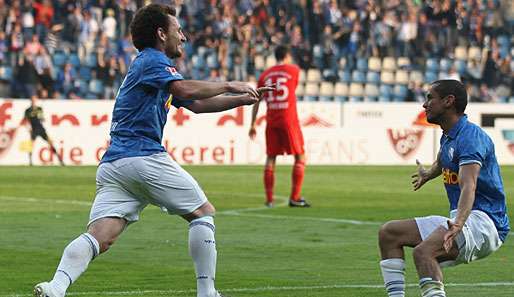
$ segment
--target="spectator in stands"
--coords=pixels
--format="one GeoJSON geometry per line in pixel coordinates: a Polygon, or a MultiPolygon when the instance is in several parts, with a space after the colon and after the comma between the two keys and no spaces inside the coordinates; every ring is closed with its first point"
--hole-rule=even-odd
{"type": "Polygon", "coordinates": [[[56,90],[65,98],[75,98],[78,92],[76,83],[77,75],[76,71],[70,63],[66,63],[61,71],[57,74],[56,85],[56,90]]]}
{"type": "Polygon", "coordinates": [[[0,65],[4,65],[8,63],[7,60],[8,48],[8,44],[6,39],[5,32],[1,31],[0,32],[0,65]]]}
{"type": "Polygon", "coordinates": [[[83,15],[83,17],[80,22],[80,29],[78,50],[78,54],[81,61],[84,61],[87,56],[92,52],[99,28],[96,20],[92,17],[90,11],[86,10],[83,15]]]}
{"type": "Polygon", "coordinates": [[[52,61],[45,48],[41,46],[39,53],[35,57],[34,63],[38,76],[38,80],[40,88],[39,89],[40,93],[39,98],[53,98],[54,94],[54,81],[52,72],[53,68],[52,61]]]}
{"type": "Polygon", "coordinates": [[[33,2],[32,5],[35,11],[36,34],[42,39],[40,40],[45,40],[48,31],[52,25],[52,20],[54,15],[54,11],[51,0],[44,0],[41,2],[33,2]]]}
{"type": "Polygon", "coordinates": [[[10,52],[11,60],[10,64],[14,66],[18,64],[19,57],[23,50],[24,46],[24,40],[21,25],[19,22],[14,25],[13,31],[10,38],[10,52]]]}
{"type": "Polygon", "coordinates": [[[43,47],[39,40],[39,36],[37,35],[32,35],[32,36],[31,40],[26,43],[24,49],[24,55],[26,56],[30,56],[34,57],[40,52],[43,47]]]}
{"type": "Polygon", "coordinates": [[[107,9],[106,14],[107,15],[104,19],[102,23],[102,30],[105,34],[107,38],[111,40],[115,40],[116,36],[116,30],[117,22],[115,18],[114,19],[114,14],[115,14],[113,9],[107,9]]]}
{"type": "Polygon", "coordinates": [[[13,81],[14,85],[14,93],[12,94],[14,98],[31,98],[36,96],[37,94],[38,75],[34,63],[34,56],[21,56],[16,68],[13,81]]]}
{"type": "Polygon", "coordinates": [[[115,56],[111,56],[106,61],[101,55],[98,61],[98,68],[97,75],[98,79],[102,81],[104,88],[104,93],[102,98],[107,99],[114,99],[116,93],[115,86],[115,82],[120,79],[121,75],[120,66],[119,68],[118,60],[115,56]]]}

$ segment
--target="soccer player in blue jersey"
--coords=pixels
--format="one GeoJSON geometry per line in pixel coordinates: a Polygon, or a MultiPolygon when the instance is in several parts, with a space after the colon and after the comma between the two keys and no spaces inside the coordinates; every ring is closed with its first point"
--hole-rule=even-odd
{"type": "Polygon", "coordinates": [[[86,269],[91,260],[108,250],[128,224],[138,221],[140,212],[150,203],[164,208],[171,214],[180,215],[189,222],[189,249],[196,271],[198,297],[221,297],[214,285],[216,261],[214,214],[215,210],[195,180],[172,159],[161,144],[163,130],[170,106],[184,107],[196,113],[215,112],[258,102],[261,92],[273,91],[273,87],[254,88],[244,82],[207,82],[184,80],[168,59],[180,57],[183,52],[183,44],[186,40],[172,7],[156,4],[151,4],[139,10],[134,17],[130,28],[133,42],[139,53],[132,63],[117,95],[112,118],[111,133],[111,144],[101,161],[97,171],[96,181],[97,187],[95,200],[92,207],[86,233],[80,235],[65,248],[56,272],[51,281],[38,284],[34,287],[35,297],[63,297],[68,288],[86,269]]]}
{"type": "Polygon", "coordinates": [[[494,145],[490,137],[478,126],[470,122],[464,113],[467,103],[467,94],[462,83],[456,80],[440,80],[432,83],[423,104],[428,122],[440,125],[443,131],[438,156],[430,168],[426,169],[417,161],[417,171],[413,176],[413,187],[415,191],[422,187],[427,181],[442,175],[450,205],[449,218],[437,215],[404,220],[397,220],[388,222],[382,226],[379,232],[379,243],[382,260],[380,265],[388,296],[401,297],[405,296],[404,263],[404,246],[413,247],[413,257],[418,274],[421,293],[423,297],[446,297],[443,282],[442,267],[466,263],[486,257],[498,249],[505,240],[510,229],[506,206],[506,199],[499,167],[495,155],[494,145]]]}

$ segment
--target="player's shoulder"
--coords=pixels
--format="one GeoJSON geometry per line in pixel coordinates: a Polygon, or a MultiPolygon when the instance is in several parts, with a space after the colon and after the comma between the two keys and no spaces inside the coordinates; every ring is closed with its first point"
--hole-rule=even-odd
{"type": "Polygon", "coordinates": [[[468,144],[473,143],[476,145],[485,145],[492,144],[492,141],[489,135],[478,125],[474,123],[467,121],[460,132],[459,142],[464,144],[468,144]]]}
{"type": "Polygon", "coordinates": [[[133,63],[135,67],[139,66],[139,67],[143,66],[143,67],[148,65],[161,64],[170,65],[170,61],[169,59],[163,52],[153,48],[149,47],[144,49],[137,54],[136,58],[133,63]]]}

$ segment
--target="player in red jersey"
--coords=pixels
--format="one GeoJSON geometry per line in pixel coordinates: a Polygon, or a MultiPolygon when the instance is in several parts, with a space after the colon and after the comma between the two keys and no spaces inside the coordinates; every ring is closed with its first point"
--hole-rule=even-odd
{"type": "MultiPolygon", "coordinates": [[[[264,170],[264,182],[266,193],[266,205],[272,208],[273,202],[274,171],[277,155],[294,155],[295,159],[292,175],[292,188],[288,206],[295,207],[308,207],[310,206],[300,194],[304,177],[305,161],[303,136],[301,131],[297,113],[295,91],[298,83],[300,68],[292,63],[292,57],[289,48],[281,45],[276,48],[275,53],[277,64],[264,71],[261,75],[258,82],[258,86],[268,86],[273,85],[277,88],[273,91],[265,93],[261,98],[265,100],[267,104],[266,123],[266,143],[267,157],[264,170]]],[[[254,105],[253,109],[251,127],[249,133],[250,138],[254,139],[256,135],[255,123],[260,101],[254,105]]]]}

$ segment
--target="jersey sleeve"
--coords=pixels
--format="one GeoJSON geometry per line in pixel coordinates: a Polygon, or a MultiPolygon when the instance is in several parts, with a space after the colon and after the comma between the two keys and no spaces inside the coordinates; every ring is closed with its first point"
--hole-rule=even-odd
{"type": "Polygon", "coordinates": [[[482,133],[476,128],[462,136],[458,144],[458,162],[459,166],[470,164],[477,164],[481,166],[484,163],[490,143],[487,136],[482,133]]]}
{"type": "Polygon", "coordinates": [[[166,89],[169,82],[177,80],[184,80],[183,76],[172,66],[169,59],[164,56],[159,55],[147,56],[144,70],[142,76],[141,80],[142,84],[148,85],[155,88],[160,89],[166,89]]]}

